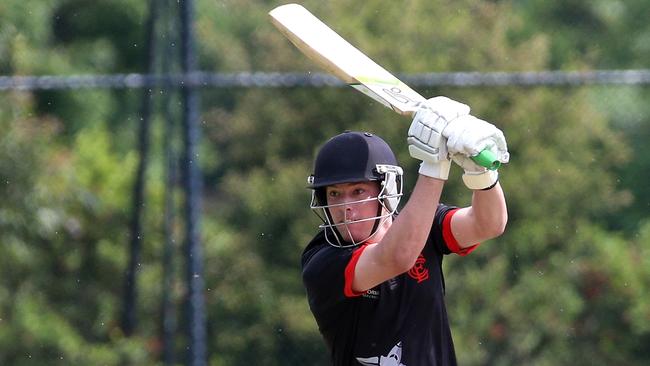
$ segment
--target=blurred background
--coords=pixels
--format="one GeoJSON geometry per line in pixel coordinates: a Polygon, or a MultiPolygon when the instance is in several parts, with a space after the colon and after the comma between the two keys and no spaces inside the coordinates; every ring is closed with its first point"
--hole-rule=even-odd
{"type": "MultiPolygon", "coordinates": [[[[300,254],[319,222],[308,210],[310,192],[305,188],[315,150],[329,137],[348,129],[369,130],[391,143],[405,169],[407,188],[414,183],[418,164],[408,156],[405,137],[409,122],[326,75],[277,32],[268,21],[267,12],[282,2],[257,0],[2,0],[0,7],[0,365],[327,365],[328,355],[306,303],[300,277],[300,254]]],[[[356,46],[426,96],[445,95],[473,106],[472,113],[497,125],[506,133],[512,160],[500,170],[508,202],[510,218],[506,233],[464,258],[450,256],[444,264],[448,305],[459,363],[465,365],[650,365],[650,104],[650,2],[644,0],[396,1],[312,1],[300,2],[356,46]]],[[[461,169],[453,167],[442,201],[459,206],[470,204],[470,195],[460,181],[461,169]]]]}

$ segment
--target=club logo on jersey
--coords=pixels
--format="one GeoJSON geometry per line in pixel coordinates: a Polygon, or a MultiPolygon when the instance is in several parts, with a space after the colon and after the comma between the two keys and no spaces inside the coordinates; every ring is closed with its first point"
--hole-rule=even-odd
{"type": "Polygon", "coordinates": [[[421,253],[415,263],[413,267],[409,270],[408,275],[419,283],[423,282],[429,278],[429,270],[425,267],[426,259],[421,253]]]}
{"type": "Polygon", "coordinates": [[[368,366],[407,366],[401,363],[402,349],[401,342],[398,342],[390,351],[387,356],[380,356],[364,358],[356,357],[357,361],[363,365],[368,366]]]}

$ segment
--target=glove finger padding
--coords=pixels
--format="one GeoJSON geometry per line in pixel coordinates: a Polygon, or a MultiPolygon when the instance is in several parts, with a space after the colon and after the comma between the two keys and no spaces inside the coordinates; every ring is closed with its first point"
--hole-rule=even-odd
{"type": "Polygon", "coordinates": [[[462,154],[469,157],[478,155],[482,151],[486,149],[492,150],[497,156],[499,161],[503,163],[507,163],[509,159],[505,137],[501,131],[493,125],[470,115],[464,116],[458,118],[448,125],[442,133],[447,139],[447,147],[450,154],[462,154]]]}
{"type": "Polygon", "coordinates": [[[432,161],[447,160],[448,158],[447,141],[440,133],[424,125],[418,121],[414,121],[411,126],[407,140],[412,157],[425,161],[432,161]]]}
{"type": "Polygon", "coordinates": [[[447,123],[461,116],[468,115],[470,112],[470,107],[467,105],[443,96],[438,96],[433,98],[428,99],[425,103],[429,110],[435,113],[446,121],[444,122],[447,123]]]}
{"type": "Polygon", "coordinates": [[[436,97],[428,100],[422,104],[415,114],[411,125],[408,132],[408,136],[415,138],[422,143],[430,146],[435,149],[439,148],[440,139],[436,138],[435,135],[440,135],[450,122],[461,116],[468,115],[470,109],[467,105],[457,102],[445,97],[436,97]]]}
{"type": "Polygon", "coordinates": [[[407,141],[409,145],[409,152],[412,157],[422,161],[419,172],[421,174],[440,179],[447,179],[449,171],[450,165],[447,148],[447,140],[442,134],[442,132],[450,122],[460,116],[467,115],[470,110],[468,106],[445,97],[436,97],[428,100],[422,104],[420,108],[416,113],[408,132],[407,141]]]}
{"type": "Polygon", "coordinates": [[[446,139],[436,132],[428,128],[416,129],[422,132],[417,136],[410,136],[406,139],[409,145],[409,153],[413,158],[423,161],[420,166],[419,173],[427,176],[447,180],[451,163],[448,158],[448,154],[446,146],[446,139]]]}
{"type": "Polygon", "coordinates": [[[501,130],[489,123],[470,115],[460,117],[450,123],[443,132],[443,136],[447,137],[447,147],[453,161],[464,169],[463,181],[468,188],[475,190],[488,188],[496,184],[498,177],[498,173],[476,164],[471,158],[477,155],[484,150],[489,150],[495,154],[500,162],[505,163],[509,162],[509,155],[505,138],[501,130]]]}

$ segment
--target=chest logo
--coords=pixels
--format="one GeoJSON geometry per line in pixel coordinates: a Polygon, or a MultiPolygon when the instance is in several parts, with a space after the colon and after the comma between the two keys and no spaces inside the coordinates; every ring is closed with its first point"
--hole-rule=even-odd
{"type": "Polygon", "coordinates": [[[408,271],[408,275],[419,283],[423,282],[429,278],[429,270],[425,267],[426,259],[421,253],[415,263],[413,267],[408,271]]]}

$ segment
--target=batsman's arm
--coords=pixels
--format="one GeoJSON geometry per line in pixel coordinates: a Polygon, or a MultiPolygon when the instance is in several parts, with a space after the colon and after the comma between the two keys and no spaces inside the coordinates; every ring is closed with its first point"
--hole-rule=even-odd
{"type": "Polygon", "coordinates": [[[471,206],[462,208],[455,213],[451,220],[451,227],[452,233],[461,248],[467,247],[499,236],[504,232],[508,219],[507,207],[504,193],[498,181],[495,186],[486,190],[477,190],[473,191],[471,206]]]}
{"type": "MultiPolygon", "coordinates": [[[[410,197],[400,214],[385,232],[378,243],[367,246],[361,254],[358,260],[352,285],[355,291],[364,291],[384,281],[409,270],[414,264],[424,247],[431,229],[443,187],[448,175],[451,162],[448,158],[445,147],[447,141],[438,134],[438,138],[431,138],[431,133],[422,127],[417,118],[412,124],[407,136],[410,156],[421,161],[418,178],[410,197]]],[[[457,114],[463,112],[465,107],[457,103],[451,103],[448,107],[452,114],[457,114]]]]}
{"type": "Polygon", "coordinates": [[[368,245],[362,253],[356,265],[352,287],[355,292],[363,292],[387,280],[407,271],[412,267],[425,246],[428,235],[433,222],[445,180],[420,175],[406,205],[378,243],[368,245]]]}

